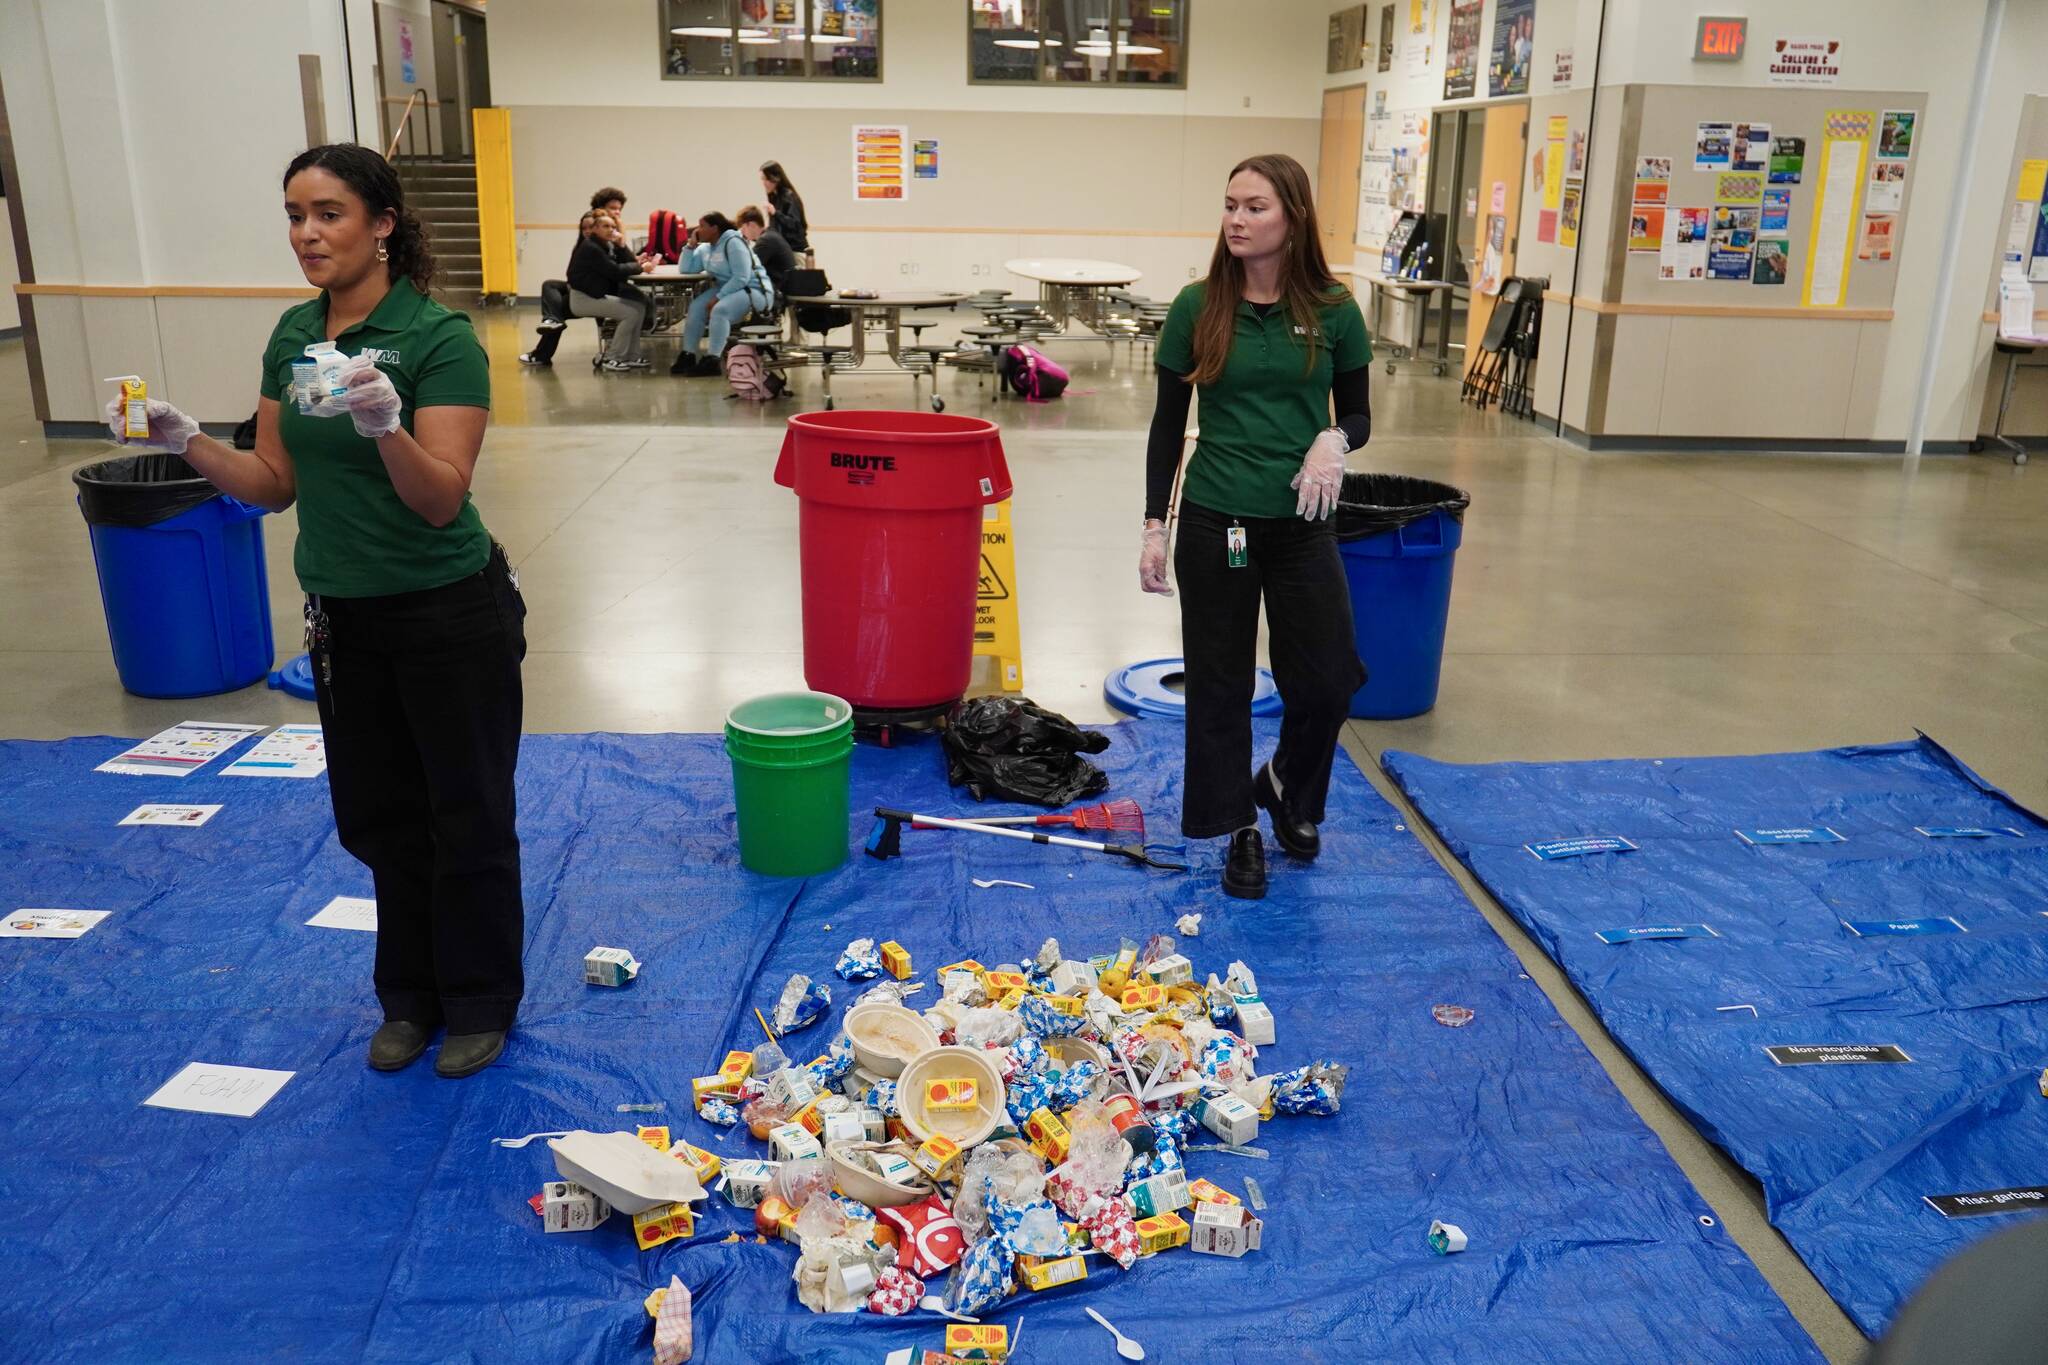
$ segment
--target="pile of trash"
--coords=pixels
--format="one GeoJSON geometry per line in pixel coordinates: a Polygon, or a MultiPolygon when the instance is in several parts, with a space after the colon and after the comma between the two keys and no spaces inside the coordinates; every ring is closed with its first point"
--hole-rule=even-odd
{"type": "MultiPolygon", "coordinates": [[[[901,1314],[922,1306],[959,1318],[985,1313],[1013,1294],[1042,1291],[1173,1249],[1237,1258],[1260,1248],[1262,1193],[1248,1180],[1246,1199],[1186,1170],[1189,1150],[1220,1149],[1257,1157],[1259,1125],[1279,1115],[1333,1115],[1340,1107],[1347,1068],[1324,1060],[1268,1077],[1257,1074],[1258,1047],[1275,1042],[1275,1022],[1246,963],[1199,982],[1176,940],[1164,934],[1099,957],[1070,958],[1050,939],[1025,963],[952,962],[934,972],[938,998],[920,1012],[906,1003],[925,989],[901,944],[856,940],[838,960],[838,975],[852,982],[880,979],[846,1010],[842,1031],[810,1062],[793,1063],[784,1045],[828,1011],[832,988],[800,975],[787,982],[773,1011],[774,1040],[751,1052],[729,1052],[716,1072],[692,1081],[697,1113],[714,1126],[743,1125],[768,1148],[763,1158],[723,1159],[651,1127],[636,1136],[753,1216],[758,1234],[796,1245],[795,1294],[812,1311],[901,1314]]],[[[628,1208],[610,1191],[613,1205],[631,1214],[642,1249],[694,1231],[688,1201],[628,1208]]],[[[596,1226],[582,1210],[569,1226],[596,1226]]]]}

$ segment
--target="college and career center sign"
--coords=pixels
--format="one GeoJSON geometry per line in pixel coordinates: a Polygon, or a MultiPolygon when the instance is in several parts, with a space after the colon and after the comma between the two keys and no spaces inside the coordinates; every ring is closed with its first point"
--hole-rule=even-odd
{"type": "Polygon", "coordinates": [[[1740,62],[1746,49],[1747,17],[1711,16],[1701,15],[1698,19],[1692,60],[1716,62],[1740,62]]]}

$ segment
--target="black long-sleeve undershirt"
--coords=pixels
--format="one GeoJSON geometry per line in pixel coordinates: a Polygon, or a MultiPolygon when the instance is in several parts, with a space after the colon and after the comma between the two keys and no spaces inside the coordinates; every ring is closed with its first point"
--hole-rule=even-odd
{"type": "MultiPolygon", "coordinates": [[[[1165,519],[1174,477],[1180,461],[1194,388],[1184,376],[1163,366],[1157,366],[1158,394],[1148,439],[1146,466],[1145,519],[1165,519]]],[[[1371,432],[1368,365],[1332,376],[1333,409],[1339,415],[1335,424],[1342,429],[1352,450],[1365,445],[1371,432]]]]}

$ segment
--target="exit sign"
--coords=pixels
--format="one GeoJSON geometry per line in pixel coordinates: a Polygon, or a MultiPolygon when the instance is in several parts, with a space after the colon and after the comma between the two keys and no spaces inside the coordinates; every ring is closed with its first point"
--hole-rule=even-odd
{"type": "Polygon", "coordinates": [[[1746,45],[1747,17],[1699,16],[1693,61],[1737,62],[1742,59],[1746,45]]]}

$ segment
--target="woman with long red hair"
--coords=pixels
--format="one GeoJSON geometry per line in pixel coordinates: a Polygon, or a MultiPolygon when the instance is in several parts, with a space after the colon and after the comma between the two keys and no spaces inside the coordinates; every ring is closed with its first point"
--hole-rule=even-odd
{"type": "Polygon", "coordinates": [[[1231,837],[1221,880],[1226,894],[1262,898],[1268,881],[1256,811],[1266,809],[1282,850],[1301,861],[1315,858],[1336,745],[1353,696],[1366,677],[1356,653],[1348,589],[1330,520],[1340,492],[1346,454],[1368,440],[1370,340],[1357,302],[1329,269],[1321,246],[1307,173],[1295,158],[1272,153],[1248,158],[1233,169],[1225,189],[1220,231],[1207,277],[1179,291],[1160,334],[1157,352],[1159,393],[1149,437],[1140,584],[1144,591],[1172,596],[1167,574],[1167,512],[1193,393],[1200,392],[1200,435],[1181,488],[1173,571],[1181,588],[1187,743],[1181,832],[1188,838],[1231,837]],[[1254,773],[1250,717],[1261,601],[1268,617],[1271,664],[1285,708],[1278,748],[1254,773]]]}

